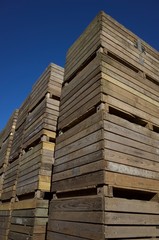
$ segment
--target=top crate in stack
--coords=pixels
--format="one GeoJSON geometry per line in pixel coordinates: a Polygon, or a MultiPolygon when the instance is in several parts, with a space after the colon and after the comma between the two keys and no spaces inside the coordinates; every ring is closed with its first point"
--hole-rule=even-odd
{"type": "Polygon", "coordinates": [[[133,33],[127,29],[108,15],[101,11],[90,24],[83,33],[68,50],[66,58],[65,72],[64,81],[66,82],[73,78],[95,55],[97,50],[98,50],[102,47],[105,53],[115,58],[119,57],[121,62],[124,61],[123,63],[126,65],[126,63],[135,70],[135,66],[137,68],[136,71],[141,70],[139,71],[146,72],[147,76],[151,77],[155,79],[158,78],[158,71],[159,57],[158,52],[145,42],[133,33]]]}
{"type": "Polygon", "coordinates": [[[55,139],[56,133],[56,129],[57,119],[59,112],[59,104],[61,92],[61,88],[63,79],[63,68],[58,66],[54,64],[50,64],[42,75],[34,85],[31,93],[30,98],[29,113],[26,122],[24,137],[23,142],[23,149],[27,148],[38,141],[44,135],[51,139],[55,139]]]}
{"type": "Polygon", "coordinates": [[[101,12],[94,20],[69,50],[67,54],[64,81],[61,97],[58,130],[63,134],[57,137],[56,144],[52,191],[63,191],[67,189],[74,189],[91,186],[96,186],[102,184],[110,184],[116,186],[122,186],[153,191],[158,191],[158,156],[159,124],[158,120],[159,114],[159,57],[158,52],[103,12],[101,12]],[[124,177],[127,181],[123,181],[124,177]]]}
{"type": "MultiPolygon", "coordinates": [[[[158,118],[158,102],[159,98],[158,94],[159,78],[159,56],[157,51],[152,48],[134,34],[125,28],[103,12],[101,12],[92,22],[79,38],[70,48],[67,53],[64,80],[64,84],[71,83],[62,91],[60,113],[58,128],[63,129],[84,115],[94,107],[103,102],[107,102],[111,104],[114,100],[110,97],[107,98],[108,92],[108,84],[114,87],[118,85],[116,92],[121,94],[123,97],[122,107],[119,101],[115,103],[118,108],[124,109],[132,114],[140,115],[140,117],[149,119],[149,116],[127,107],[127,97],[125,93],[127,93],[131,92],[134,96],[134,102],[131,100],[131,105],[135,107],[141,104],[151,109],[153,105],[158,118]],[[101,84],[97,85],[97,78],[101,79],[101,84]],[[92,84],[96,81],[96,86],[92,84]],[[122,89],[121,93],[118,89],[122,89]],[[135,101],[137,97],[139,101],[135,101]]],[[[158,120],[152,118],[157,125],[158,120]]]]}

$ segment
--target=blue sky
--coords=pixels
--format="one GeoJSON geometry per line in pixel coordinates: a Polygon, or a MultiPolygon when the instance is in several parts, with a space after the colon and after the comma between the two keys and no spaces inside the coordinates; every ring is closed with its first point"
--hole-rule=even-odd
{"type": "Polygon", "coordinates": [[[100,10],[104,10],[108,14],[139,36],[153,47],[159,50],[159,0],[75,0],[0,0],[0,131],[4,127],[13,111],[21,105],[31,90],[31,87],[50,62],[52,62],[64,67],[66,54],[67,50],[78,37],[100,10]]]}

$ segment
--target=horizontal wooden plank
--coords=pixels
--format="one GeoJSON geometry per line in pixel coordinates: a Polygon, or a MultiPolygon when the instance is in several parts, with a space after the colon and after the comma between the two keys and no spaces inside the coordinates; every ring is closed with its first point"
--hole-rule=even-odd
{"type": "Polygon", "coordinates": [[[85,187],[96,186],[99,184],[104,184],[104,172],[102,171],[97,171],[99,172],[95,172],[88,174],[83,174],[85,175],[78,176],[75,178],[66,179],[61,181],[54,182],[53,180],[51,190],[52,192],[61,191],[65,191],[71,189],[80,189],[85,187]]]}
{"type": "Polygon", "coordinates": [[[55,211],[60,212],[75,212],[86,211],[84,212],[91,211],[101,211],[103,208],[103,198],[99,196],[84,196],[84,197],[59,199],[55,199],[51,200],[50,207],[51,210],[50,211],[49,217],[52,218],[52,216],[55,211]]]}
{"type": "Polygon", "coordinates": [[[159,190],[158,181],[159,180],[148,179],[140,177],[125,175],[127,174],[123,174],[108,172],[106,170],[105,175],[105,183],[108,184],[118,187],[123,187],[133,189],[144,190],[157,192],[159,190]]]}
{"type": "Polygon", "coordinates": [[[159,220],[158,222],[159,215],[155,215],[145,214],[146,213],[142,214],[122,213],[119,213],[115,212],[115,213],[106,212],[105,215],[105,224],[108,225],[129,225],[130,227],[130,229],[133,225],[146,226],[151,226],[155,225],[157,227],[159,224],[159,220]]]}
{"type": "Polygon", "coordinates": [[[22,240],[26,240],[27,237],[29,239],[27,240],[31,240],[31,236],[28,236],[28,234],[19,233],[10,231],[9,234],[8,239],[11,240],[16,240],[14,239],[22,240]]]}
{"type": "MultiPolygon", "coordinates": [[[[106,161],[102,160],[98,160],[100,161],[96,161],[92,163],[86,164],[85,165],[70,169],[71,170],[67,170],[60,173],[54,173],[53,176],[53,182],[60,181],[65,180],[63,179],[76,178],[78,176],[79,176],[90,173],[97,171],[103,170],[104,172],[104,169],[108,168],[106,161]]],[[[110,167],[109,168],[110,170],[110,167]]]]}
{"type": "Polygon", "coordinates": [[[29,235],[32,233],[32,227],[31,226],[27,226],[27,220],[26,222],[26,226],[24,223],[24,226],[22,226],[17,223],[15,224],[11,223],[10,230],[12,232],[20,233],[24,234],[29,235]]]}
{"type": "Polygon", "coordinates": [[[146,227],[140,226],[137,227],[133,226],[120,226],[122,227],[115,226],[111,226],[113,227],[106,226],[105,229],[105,234],[107,237],[108,238],[131,238],[148,237],[157,237],[159,236],[159,232],[158,228],[155,227],[157,226],[144,226],[146,227]]]}
{"type": "Polygon", "coordinates": [[[48,207],[48,200],[34,199],[29,199],[21,201],[17,202],[14,202],[13,205],[13,209],[17,210],[30,209],[39,208],[43,208],[47,209],[48,207]]]}
{"type": "Polygon", "coordinates": [[[102,225],[98,225],[96,224],[94,225],[86,223],[67,222],[63,221],[55,221],[50,220],[50,224],[48,226],[48,230],[50,231],[59,232],[64,234],[68,234],[72,236],[76,236],[91,239],[104,239],[102,238],[103,234],[102,229],[102,225]]]}
{"type": "Polygon", "coordinates": [[[47,235],[48,240],[53,240],[51,239],[57,240],[61,240],[65,239],[66,240],[80,240],[85,239],[87,238],[83,238],[69,235],[55,232],[51,232],[49,231],[48,230],[47,235]]]}
{"type": "MultiPolygon", "coordinates": [[[[55,210],[53,214],[51,219],[51,216],[50,219],[55,220],[70,221],[74,222],[91,223],[100,224],[104,223],[104,218],[102,213],[100,212],[81,212],[83,211],[79,212],[61,212],[57,211],[56,213],[55,210]]],[[[156,219],[157,221],[157,216],[156,219]]]]}

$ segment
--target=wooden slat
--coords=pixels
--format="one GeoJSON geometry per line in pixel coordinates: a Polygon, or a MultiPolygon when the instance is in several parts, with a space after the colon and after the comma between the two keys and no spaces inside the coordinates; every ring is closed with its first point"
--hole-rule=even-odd
{"type": "Polygon", "coordinates": [[[83,34],[79,37],[69,50],[67,54],[66,63],[65,78],[66,82],[72,74],[79,69],[82,64],[87,60],[95,50],[93,47],[93,42],[95,44],[96,48],[101,45],[101,46],[105,47],[110,51],[115,53],[120,56],[124,59],[131,63],[142,71],[144,71],[151,76],[157,79],[159,75],[158,68],[159,62],[158,53],[147,44],[143,41],[142,41],[146,54],[139,51],[135,46],[135,42],[137,42],[138,38],[136,35],[129,31],[120,24],[113,19],[104,13],[102,12],[97,15],[97,16],[87,28],[83,34]],[[93,38],[93,34],[96,26],[96,31],[102,30],[99,35],[96,33],[98,37],[99,42],[93,38]],[[82,48],[84,41],[85,49],[82,48]],[[94,39],[92,43],[89,39],[94,39]],[[77,51],[78,48],[81,51],[77,51]]]}
{"type": "Polygon", "coordinates": [[[108,238],[130,238],[135,237],[133,238],[140,237],[157,237],[159,236],[159,232],[157,228],[154,226],[146,227],[141,226],[139,227],[132,227],[126,226],[122,227],[115,226],[111,227],[105,227],[105,234],[107,237],[108,238]]]}
{"type": "Polygon", "coordinates": [[[59,100],[57,100],[49,98],[44,98],[42,102],[30,113],[29,114],[26,120],[26,122],[23,140],[22,146],[23,148],[24,149],[28,147],[38,140],[40,141],[42,139],[40,139],[43,135],[44,134],[48,133],[48,137],[50,137],[51,134],[53,137],[53,132],[54,134],[54,139],[56,135],[56,128],[58,115],[59,109],[59,100]]]}
{"type": "Polygon", "coordinates": [[[14,197],[15,197],[16,184],[18,173],[19,167],[19,163],[20,159],[18,159],[16,160],[8,165],[8,166],[5,172],[4,177],[3,187],[2,192],[2,197],[1,195],[2,200],[9,200],[14,197]]]}
{"type": "Polygon", "coordinates": [[[55,221],[50,220],[50,225],[48,228],[49,231],[57,231],[56,229],[58,228],[58,232],[65,234],[68,234],[72,236],[84,237],[90,239],[103,239],[102,236],[102,226],[97,224],[92,226],[92,224],[85,223],[71,222],[71,225],[70,222],[60,221],[53,220],[55,221]]]}
{"type": "Polygon", "coordinates": [[[44,235],[46,234],[46,225],[48,217],[48,200],[30,199],[26,199],[28,200],[25,200],[13,203],[12,210],[11,222],[9,235],[9,239],[15,239],[13,240],[20,239],[26,239],[28,235],[32,239],[38,239],[37,237],[39,236],[39,240],[44,239],[44,235]]]}
{"type": "Polygon", "coordinates": [[[29,151],[25,153],[24,154],[21,158],[20,164],[19,167],[19,172],[17,180],[17,184],[16,193],[18,196],[34,192],[37,190],[48,191],[50,191],[51,178],[51,174],[53,162],[54,144],[55,143],[47,142],[42,142],[34,147],[29,151]]]}
{"type": "Polygon", "coordinates": [[[5,204],[1,204],[0,207],[0,239],[5,240],[9,239],[8,238],[8,235],[10,226],[11,212],[11,203],[3,203],[5,204]]]}
{"type": "Polygon", "coordinates": [[[33,86],[31,94],[31,100],[30,104],[29,111],[32,111],[41,100],[42,99],[44,98],[47,93],[51,93],[50,94],[55,96],[60,97],[61,93],[61,89],[63,78],[63,72],[64,72],[63,68],[54,64],[50,64],[43,73],[33,86]]]}

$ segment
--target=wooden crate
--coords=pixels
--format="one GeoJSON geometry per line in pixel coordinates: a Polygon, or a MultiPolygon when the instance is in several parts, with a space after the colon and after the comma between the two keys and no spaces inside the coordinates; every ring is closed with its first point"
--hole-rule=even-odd
{"type": "Polygon", "coordinates": [[[3,203],[5,204],[0,204],[0,240],[8,240],[8,235],[10,227],[11,211],[11,203],[3,203]]]}
{"type": "Polygon", "coordinates": [[[19,165],[20,157],[19,158],[10,163],[7,167],[4,174],[4,179],[2,191],[1,197],[2,201],[14,201],[11,199],[15,199],[16,195],[16,190],[17,178],[19,169],[19,165]]]}
{"type": "Polygon", "coordinates": [[[29,148],[30,146],[35,145],[35,141],[36,143],[40,142],[42,137],[46,136],[54,141],[56,134],[56,130],[57,120],[59,113],[59,100],[53,99],[49,97],[45,97],[34,109],[32,112],[30,112],[27,118],[25,128],[23,142],[23,149],[29,148]]]}
{"type": "Polygon", "coordinates": [[[110,113],[106,112],[103,110],[99,110],[98,112],[85,119],[77,125],[68,130],[56,138],[55,162],[53,172],[53,178],[52,191],[64,191],[68,189],[79,189],[83,187],[110,183],[114,186],[127,186],[133,188],[157,191],[159,190],[159,167],[158,163],[159,145],[159,134],[154,131],[147,128],[147,125],[144,126],[132,118],[119,111],[114,111],[110,113]],[[127,182],[123,180],[127,178],[127,182]]]}
{"type": "Polygon", "coordinates": [[[4,173],[4,170],[8,163],[9,158],[11,149],[13,142],[13,138],[15,131],[16,124],[17,122],[18,114],[18,110],[15,110],[15,111],[10,118],[4,129],[1,134],[0,151],[0,174],[4,173]]]}
{"type": "Polygon", "coordinates": [[[158,82],[154,82],[138,72],[136,72],[122,62],[113,59],[112,57],[102,53],[98,53],[96,57],[77,74],[69,83],[69,84],[63,87],[61,96],[60,111],[58,126],[59,130],[68,128],[80,121],[97,108],[101,103],[105,104],[104,108],[114,107],[133,115],[136,117],[150,122],[154,125],[158,127],[159,105],[159,93],[158,95],[159,87],[158,82]]]}
{"type": "Polygon", "coordinates": [[[130,64],[131,64],[136,68],[143,71],[151,77],[157,80],[159,75],[159,59],[158,52],[142,40],[137,36],[128,30],[112,18],[103,12],[100,12],[83,33],[75,42],[70,48],[67,53],[65,69],[65,74],[64,81],[69,81],[74,75],[78,73],[82,66],[86,65],[87,62],[92,58],[94,54],[100,47],[104,47],[110,54],[115,53],[116,56],[119,56],[130,64]]]}
{"type": "Polygon", "coordinates": [[[55,98],[60,98],[61,92],[61,88],[62,86],[64,69],[61,67],[55,64],[50,64],[45,70],[44,72],[36,82],[33,86],[31,94],[31,100],[30,104],[29,111],[32,111],[41,101],[48,93],[55,98]]]}
{"type": "Polygon", "coordinates": [[[21,152],[22,148],[22,143],[23,139],[24,131],[26,120],[28,114],[30,102],[30,94],[26,99],[21,106],[19,110],[19,114],[18,116],[17,123],[13,140],[13,142],[10,154],[9,162],[11,162],[18,158],[21,152]]]}
{"type": "Polygon", "coordinates": [[[42,142],[37,145],[33,147],[28,151],[23,154],[20,160],[19,168],[19,172],[17,180],[16,195],[17,195],[19,199],[21,195],[24,195],[32,193],[36,195],[37,194],[39,194],[38,191],[43,192],[41,193],[50,192],[51,178],[52,170],[54,159],[54,143],[50,142],[42,142]]]}
{"type": "Polygon", "coordinates": [[[10,228],[8,240],[21,240],[25,239],[32,240],[45,240],[46,230],[46,226],[48,219],[48,200],[30,199],[26,199],[28,200],[25,200],[13,203],[11,219],[11,223],[10,228]]]}
{"type": "Polygon", "coordinates": [[[51,239],[59,240],[66,239],[70,240],[89,239],[95,240],[98,239],[102,240],[109,239],[145,239],[158,238],[159,234],[158,225],[159,227],[159,202],[153,199],[154,195],[138,191],[134,192],[126,189],[115,189],[114,191],[108,186],[103,186],[105,187],[96,189],[96,194],[90,195],[91,192],[85,190],[85,196],[72,195],[69,197],[54,199],[51,202],[49,210],[49,218],[48,225],[47,240],[53,240],[51,239]]]}

